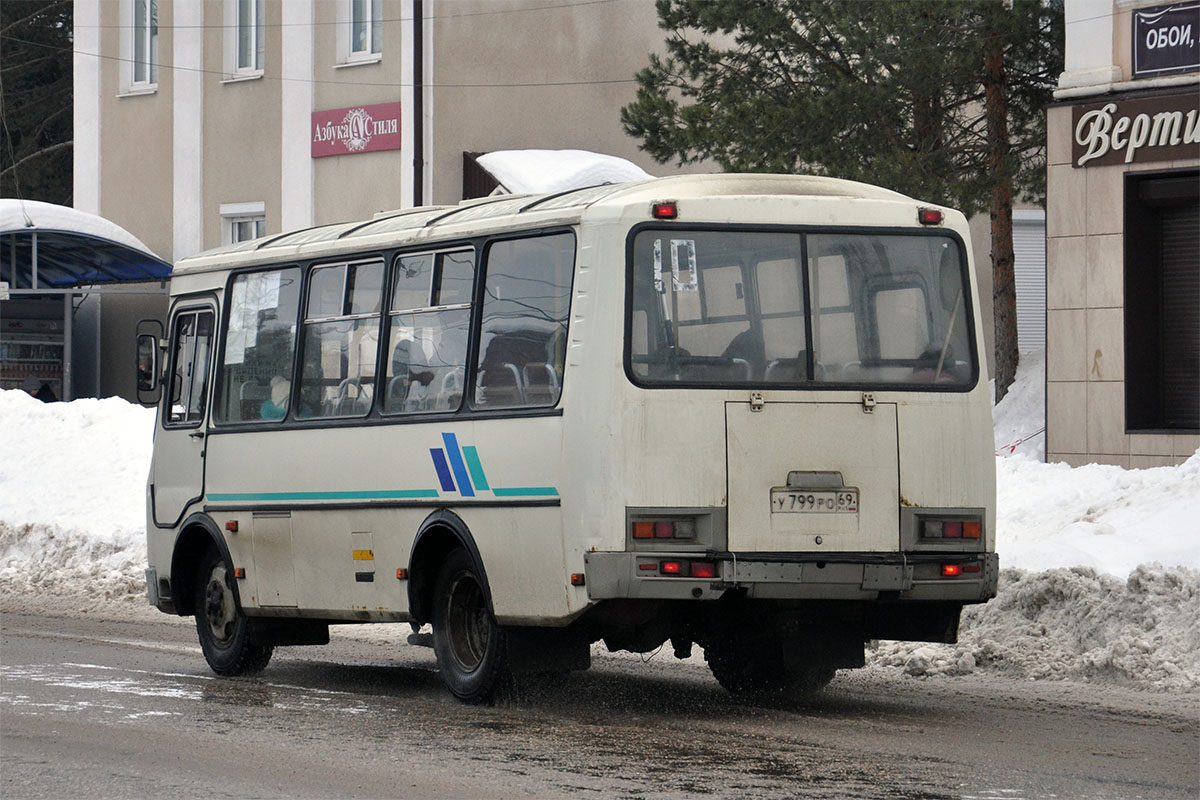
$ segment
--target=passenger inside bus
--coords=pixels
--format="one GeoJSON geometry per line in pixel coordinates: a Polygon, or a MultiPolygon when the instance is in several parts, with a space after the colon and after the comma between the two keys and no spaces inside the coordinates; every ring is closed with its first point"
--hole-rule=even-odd
{"type": "Polygon", "coordinates": [[[260,404],[260,418],[266,420],[276,420],[283,419],[286,414],[290,389],[290,382],[281,376],[277,375],[272,378],[270,384],[270,395],[260,404]]]}

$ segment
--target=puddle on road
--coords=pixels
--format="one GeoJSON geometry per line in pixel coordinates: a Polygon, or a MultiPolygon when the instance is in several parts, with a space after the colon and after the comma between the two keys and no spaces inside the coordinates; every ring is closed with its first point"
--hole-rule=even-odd
{"type": "Polygon", "coordinates": [[[192,703],[224,705],[237,708],[269,707],[277,710],[309,712],[315,711],[356,715],[368,712],[368,706],[347,693],[285,685],[276,685],[251,679],[223,679],[215,676],[193,675],[108,667],[100,665],[65,663],[61,664],[0,665],[0,704],[23,713],[96,713],[133,720],[163,716],[181,716],[192,703]],[[33,692],[20,688],[33,683],[46,688],[33,692]]]}

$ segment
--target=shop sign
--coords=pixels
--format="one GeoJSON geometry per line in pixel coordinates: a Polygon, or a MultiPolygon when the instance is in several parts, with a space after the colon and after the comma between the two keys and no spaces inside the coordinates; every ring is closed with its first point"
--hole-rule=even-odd
{"type": "Polygon", "coordinates": [[[311,154],[313,158],[388,150],[397,150],[401,148],[400,103],[396,102],[313,112],[311,124],[311,154]]]}
{"type": "Polygon", "coordinates": [[[1076,167],[1155,162],[1169,160],[1200,158],[1200,94],[1181,95],[1082,105],[1073,108],[1073,132],[1072,165],[1076,167]]]}
{"type": "Polygon", "coordinates": [[[1133,14],[1133,78],[1149,77],[1200,70],[1200,47],[1196,44],[1200,33],[1200,0],[1192,0],[1184,3],[1136,10],[1133,14]]]}

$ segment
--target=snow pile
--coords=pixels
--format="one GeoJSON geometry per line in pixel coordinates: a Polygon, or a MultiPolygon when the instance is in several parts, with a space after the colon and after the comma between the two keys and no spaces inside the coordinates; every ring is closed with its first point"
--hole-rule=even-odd
{"type": "Polygon", "coordinates": [[[1200,568],[1200,452],[1180,466],[1133,470],[1113,466],[1090,464],[1074,469],[1063,463],[1044,464],[1021,456],[997,459],[997,549],[1003,566],[1035,570],[1081,566],[1122,576],[1144,563],[1156,562],[1200,568]]]}
{"type": "Polygon", "coordinates": [[[914,676],[967,674],[981,668],[1025,679],[1068,679],[1176,690],[1200,689],[1200,571],[1183,567],[1165,568],[1158,564],[1135,568],[1126,581],[1085,567],[1030,573],[1013,569],[1002,571],[998,596],[986,605],[969,607],[963,612],[958,645],[940,645],[893,642],[876,642],[869,652],[869,661],[882,666],[897,667],[914,676]]]}
{"type": "Polygon", "coordinates": [[[994,438],[997,455],[1008,456],[1015,454],[1028,456],[1038,461],[1043,461],[1045,457],[1044,411],[1045,405],[1045,349],[1021,354],[1015,379],[1004,399],[993,407],[994,438]]]}
{"type": "Polygon", "coordinates": [[[579,150],[513,150],[490,152],[476,159],[505,189],[514,194],[552,193],[605,184],[648,180],[653,177],[628,160],[614,156],[579,150]]]}
{"type": "Polygon", "coordinates": [[[151,452],[154,412],[115,398],[44,404],[22,391],[0,391],[0,596],[59,595],[88,595],[110,599],[144,594],[145,544],[145,484],[151,452]]]}

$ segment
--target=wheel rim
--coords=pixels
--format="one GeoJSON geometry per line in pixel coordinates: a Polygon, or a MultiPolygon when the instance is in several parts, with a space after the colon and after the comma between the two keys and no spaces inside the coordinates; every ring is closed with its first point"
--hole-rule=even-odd
{"type": "Polygon", "coordinates": [[[231,642],[235,633],[236,609],[232,591],[228,585],[226,567],[222,564],[216,564],[211,571],[206,585],[204,599],[204,613],[207,624],[215,644],[223,647],[231,642]]]}
{"type": "Polygon", "coordinates": [[[454,580],[447,598],[447,620],[449,651],[456,665],[464,672],[472,672],[478,668],[485,658],[491,635],[491,619],[485,604],[482,591],[477,582],[469,574],[463,574],[454,580]]]}

